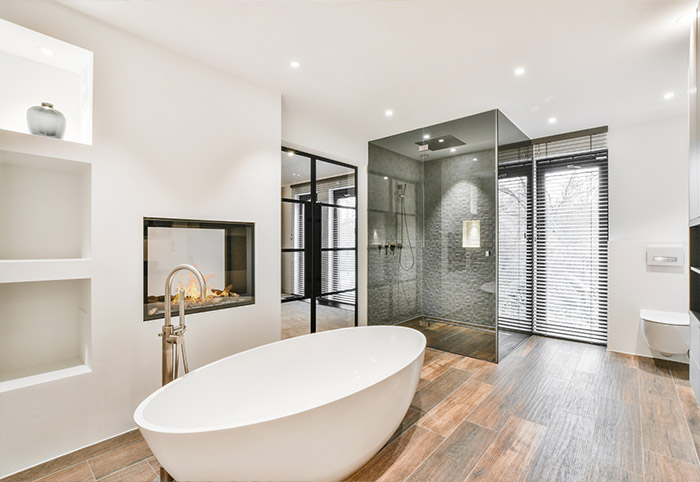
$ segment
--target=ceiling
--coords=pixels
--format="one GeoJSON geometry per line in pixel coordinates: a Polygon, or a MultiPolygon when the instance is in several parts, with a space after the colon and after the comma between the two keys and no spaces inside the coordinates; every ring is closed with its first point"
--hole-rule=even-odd
{"type": "Polygon", "coordinates": [[[97,1],[61,0],[70,7],[215,68],[282,93],[285,123],[299,111],[345,130],[353,138],[371,140],[484,111],[499,108],[531,138],[633,120],[682,114],[686,111],[688,37],[692,14],[694,0],[463,0],[293,1],[165,0],[97,1]],[[299,69],[289,68],[293,58],[302,62],[299,69]],[[522,76],[513,75],[517,66],[526,68],[522,76]],[[665,92],[675,92],[674,99],[663,100],[665,92]],[[384,116],[387,109],[393,110],[393,117],[384,116]]]}

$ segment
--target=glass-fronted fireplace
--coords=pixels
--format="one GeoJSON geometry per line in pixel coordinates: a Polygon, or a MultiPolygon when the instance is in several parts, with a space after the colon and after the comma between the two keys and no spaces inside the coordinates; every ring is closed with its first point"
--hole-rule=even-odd
{"type": "Polygon", "coordinates": [[[144,238],[144,275],[143,286],[144,308],[144,321],[164,318],[164,289],[166,277],[174,267],[180,264],[191,264],[202,272],[207,283],[206,293],[202,296],[195,278],[189,271],[183,270],[176,275],[172,283],[171,312],[176,313],[179,303],[179,290],[183,290],[187,314],[229,308],[254,303],[254,223],[246,223],[155,218],[144,218],[143,230],[144,238]]]}

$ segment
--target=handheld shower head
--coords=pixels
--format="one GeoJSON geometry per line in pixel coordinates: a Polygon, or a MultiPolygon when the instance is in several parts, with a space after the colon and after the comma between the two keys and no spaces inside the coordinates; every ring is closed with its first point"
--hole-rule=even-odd
{"type": "Polygon", "coordinates": [[[407,184],[398,184],[397,187],[397,195],[400,197],[405,197],[406,185],[407,184]]]}

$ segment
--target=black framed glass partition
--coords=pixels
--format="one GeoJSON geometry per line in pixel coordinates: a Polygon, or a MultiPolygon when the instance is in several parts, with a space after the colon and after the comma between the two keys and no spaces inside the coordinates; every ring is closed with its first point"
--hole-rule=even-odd
{"type": "Polygon", "coordinates": [[[282,147],[282,185],[281,189],[282,229],[281,277],[282,281],[281,298],[282,304],[282,338],[331,329],[357,325],[357,211],[356,192],[357,168],[343,163],[282,147]]]}

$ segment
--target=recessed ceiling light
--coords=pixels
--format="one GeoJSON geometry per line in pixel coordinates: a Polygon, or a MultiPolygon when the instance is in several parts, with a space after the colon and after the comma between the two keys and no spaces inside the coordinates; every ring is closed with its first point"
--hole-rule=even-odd
{"type": "Polygon", "coordinates": [[[51,49],[44,47],[40,47],[40,49],[41,53],[47,56],[51,56],[54,55],[54,51],[51,49]]]}
{"type": "Polygon", "coordinates": [[[475,161],[475,162],[479,160],[477,159],[479,158],[475,157],[471,160],[474,161],[475,161]]]}
{"type": "Polygon", "coordinates": [[[519,67],[514,70],[514,74],[517,76],[522,76],[525,72],[525,68],[523,67],[519,67]]]}
{"type": "Polygon", "coordinates": [[[550,117],[548,120],[549,123],[552,124],[556,123],[557,122],[557,118],[555,117],[550,117]]]}
{"type": "Polygon", "coordinates": [[[668,92],[663,95],[664,100],[669,100],[673,98],[674,98],[675,94],[674,92],[668,92]]]}
{"type": "Polygon", "coordinates": [[[450,152],[456,152],[456,148],[452,148],[451,147],[450,152]]]}
{"type": "Polygon", "coordinates": [[[428,139],[430,139],[430,135],[429,134],[425,134],[424,133],[423,138],[427,140],[428,139]]]}
{"type": "Polygon", "coordinates": [[[295,155],[294,151],[289,151],[288,150],[287,154],[290,158],[291,157],[295,155]]]}
{"type": "Polygon", "coordinates": [[[301,62],[297,60],[292,60],[290,63],[290,67],[294,69],[297,69],[301,67],[301,62]]]}
{"type": "Polygon", "coordinates": [[[384,176],[384,180],[388,180],[388,176],[384,176]]]}
{"type": "Polygon", "coordinates": [[[391,109],[385,111],[385,116],[388,117],[392,117],[393,115],[393,110],[389,110],[391,109]]]}
{"type": "Polygon", "coordinates": [[[439,139],[438,141],[439,143],[443,143],[444,141],[444,139],[439,139]]]}

